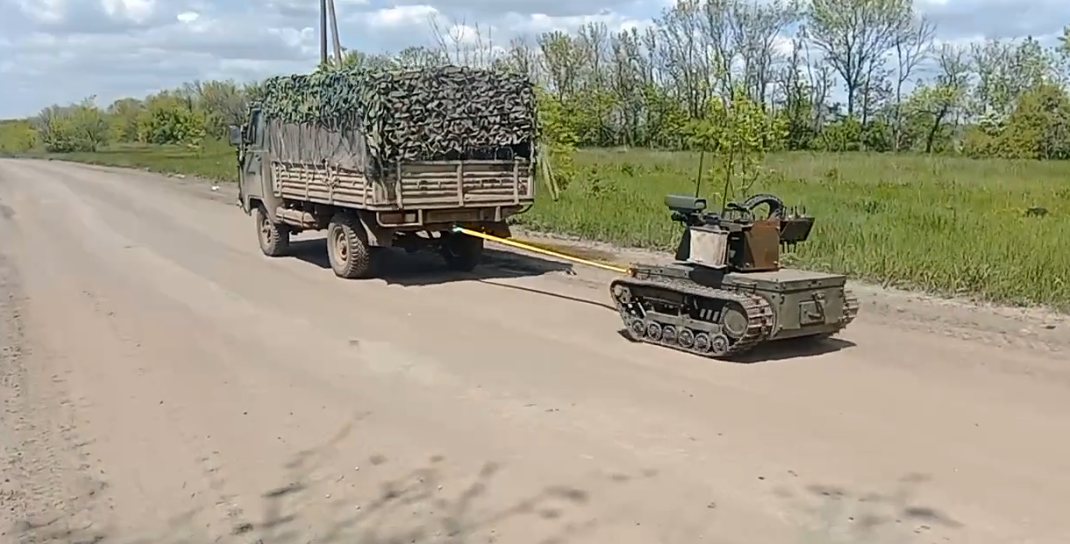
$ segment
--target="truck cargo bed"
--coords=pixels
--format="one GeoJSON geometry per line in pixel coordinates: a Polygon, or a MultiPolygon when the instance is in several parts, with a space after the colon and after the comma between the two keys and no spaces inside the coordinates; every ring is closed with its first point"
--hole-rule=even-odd
{"type": "Polygon", "coordinates": [[[502,206],[528,204],[534,200],[530,160],[510,160],[411,162],[402,164],[384,175],[381,180],[370,180],[357,170],[304,163],[272,162],[273,185],[275,194],[283,198],[374,210],[388,210],[502,206]]]}

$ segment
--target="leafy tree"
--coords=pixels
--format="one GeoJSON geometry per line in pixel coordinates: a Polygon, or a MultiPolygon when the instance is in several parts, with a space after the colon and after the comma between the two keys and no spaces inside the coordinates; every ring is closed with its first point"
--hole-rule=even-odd
{"type": "Polygon", "coordinates": [[[847,116],[855,116],[865,86],[883,65],[886,53],[894,49],[897,43],[902,43],[903,32],[913,24],[914,16],[912,2],[908,0],[812,0],[805,24],[805,35],[812,44],[823,53],[824,58],[842,78],[847,91],[847,116]]]}
{"type": "Polygon", "coordinates": [[[112,103],[107,110],[112,136],[115,141],[130,142],[136,141],[138,136],[138,120],[143,108],[142,100],[134,98],[122,98],[112,103]]]}
{"type": "Polygon", "coordinates": [[[1027,91],[1023,95],[1008,120],[1006,129],[1002,136],[1000,155],[1009,158],[1052,160],[1056,159],[1063,160],[1070,159],[1070,98],[1065,90],[1057,86],[1045,83],[1027,91]]]}
{"type": "Polygon", "coordinates": [[[220,139],[226,137],[229,125],[237,125],[242,123],[247,113],[248,107],[248,98],[242,87],[236,82],[232,80],[226,81],[196,81],[186,86],[187,94],[192,97],[195,107],[203,112],[206,135],[220,139]]]}
{"type": "Polygon", "coordinates": [[[182,145],[190,147],[199,147],[205,136],[207,121],[205,113],[195,107],[190,99],[173,92],[162,92],[147,99],[138,121],[138,138],[140,142],[161,145],[182,145]]]}
{"type": "Polygon", "coordinates": [[[750,99],[743,83],[738,83],[730,100],[710,102],[709,110],[704,117],[689,123],[686,129],[690,142],[698,149],[712,153],[719,159],[717,170],[724,182],[725,193],[719,196],[725,199],[731,199],[736,196],[748,196],[754,184],[760,179],[766,153],[786,136],[787,132],[782,120],[766,114],[760,104],[750,99]]]}

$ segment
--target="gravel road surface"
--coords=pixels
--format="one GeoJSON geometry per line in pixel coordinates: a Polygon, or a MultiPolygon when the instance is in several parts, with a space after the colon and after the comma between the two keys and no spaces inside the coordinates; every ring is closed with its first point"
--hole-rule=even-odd
{"type": "Polygon", "coordinates": [[[1070,324],[1056,316],[980,308],[867,289],[862,316],[839,338],[818,346],[791,344],[757,351],[751,364],[718,363],[623,340],[602,274],[497,251],[477,274],[450,276],[436,258],[391,255],[384,279],[345,282],[330,273],[321,236],[302,235],[292,256],[270,260],[258,251],[253,221],[233,205],[234,194],[191,180],[58,162],[2,160],[0,164],[0,543],[492,543],[513,544],[878,543],[1070,543],[1070,362],[1070,324]]]}

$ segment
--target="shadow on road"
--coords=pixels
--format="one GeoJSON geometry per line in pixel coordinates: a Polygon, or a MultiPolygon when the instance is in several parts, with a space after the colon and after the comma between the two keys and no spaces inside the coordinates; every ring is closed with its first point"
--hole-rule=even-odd
{"type": "Polygon", "coordinates": [[[558,293],[515,285],[504,284],[486,280],[478,280],[483,284],[499,288],[506,289],[544,296],[575,303],[584,304],[605,309],[617,314],[617,310],[613,305],[606,303],[579,297],[576,297],[558,293]]]}
{"type": "MultiPolygon", "coordinates": [[[[450,270],[439,255],[426,251],[408,254],[401,250],[392,248],[381,248],[377,250],[375,277],[389,284],[408,286],[423,286],[463,281],[516,278],[539,276],[551,273],[573,274],[573,265],[522,254],[488,248],[484,249],[482,263],[472,272],[458,272],[450,270]]],[[[324,238],[293,240],[290,245],[290,257],[309,263],[324,269],[331,269],[324,238]]]]}
{"type": "MultiPolygon", "coordinates": [[[[810,337],[806,338],[786,339],[760,344],[748,352],[725,361],[726,363],[751,364],[789,360],[822,355],[857,346],[854,342],[837,338],[824,338],[810,337]]],[[[635,344],[644,344],[644,342],[632,339],[626,329],[621,328],[616,333],[625,340],[635,344]]],[[[671,350],[667,347],[662,349],[671,350]]]]}
{"type": "Polygon", "coordinates": [[[919,537],[929,541],[951,541],[951,531],[963,528],[963,524],[941,510],[917,503],[915,497],[922,485],[931,479],[922,474],[908,474],[897,481],[894,489],[888,493],[852,491],[838,486],[813,484],[801,486],[793,491],[779,486],[774,492],[789,505],[789,509],[800,514],[805,530],[814,542],[843,542],[848,543],[907,542],[919,537]]]}
{"type": "Polygon", "coordinates": [[[854,342],[834,337],[825,338],[815,337],[800,338],[780,340],[758,345],[751,351],[736,358],[734,362],[750,364],[773,362],[817,356],[836,352],[857,346],[854,342]]]}
{"type": "MultiPolygon", "coordinates": [[[[600,526],[596,518],[581,511],[592,500],[589,491],[568,485],[547,485],[507,505],[486,496],[505,468],[494,462],[486,462],[469,480],[469,484],[458,487],[456,477],[446,478],[447,458],[436,455],[400,477],[390,478],[334,499],[330,491],[338,489],[337,446],[351,434],[359,418],[355,418],[326,443],[294,455],[284,466],[284,477],[276,485],[266,485],[259,499],[260,516],[249,516],[232,505],[224,514],[218,510],[224,503],[174,513],[148,538],[140,530],[136,537],[105,527],[98,518],[87,526],[75,527],[71,512],[58,513],[48,525],[17,527],[17,541],[26,543],[57,542],[84,544],[103,542],[122,544],[209,544],[213,542],[236,542],[254,544],[292,544],[317,543],[373,544],[497,542],[497,528],[506,521],[521,517],[526,534],[547,535],[539,541],[543,544],[563,544],[582,540],[600,526]]],[[[365,460],[379,471],[389,462],[386,456],[376,454],[365,460]]],[[[615,475],[609,481],[620,486],[641,476],[615,475]]],[[[653,478],[657,472],[649,470],[640,477],[653,478]]],[[[82,496],[80,503],[95,499],[82,496]]]]}

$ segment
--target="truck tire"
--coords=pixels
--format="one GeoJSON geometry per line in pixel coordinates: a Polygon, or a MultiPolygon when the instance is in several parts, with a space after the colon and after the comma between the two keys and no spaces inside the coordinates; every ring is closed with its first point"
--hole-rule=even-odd
{"type": "Polygon", "coordinates": [[[290,232],[287,226],[272,222],[270,217],[262,205],[257,205],[254,211],[254,216],[258,231],[259,244],[264,255],[272,257],[277,257],[286,253],[289,247],[290,237],[290,232]]]}
{"type": "Polygon", "coordinates": [[[450,269],[463,272],[470,272],[478,265],[482,257],[484,246],[484,239],[476,237],[460,234],[449,233],[443,237],[441,248],[441,254],[450,269]]]}
{"type": "Polygon", "coordinates": [[[347,279],[368,278],[372,272],[372,253],[369,246],[366,233],[358,218],[351,214],[343,213],[338,213],[333,216],[328,225],[327,232],[327,248],[329,260],[335,275],[347,279]]]}

